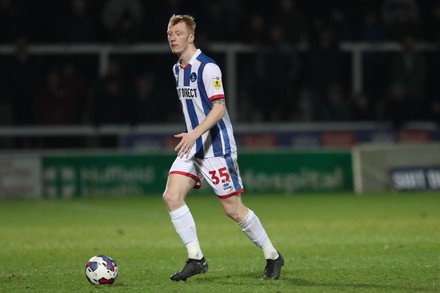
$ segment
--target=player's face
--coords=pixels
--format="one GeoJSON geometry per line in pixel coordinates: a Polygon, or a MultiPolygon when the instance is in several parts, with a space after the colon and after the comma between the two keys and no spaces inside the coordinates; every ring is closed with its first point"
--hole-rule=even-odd
{"type": "Polygon", "coordinates": [[[167,34],[168,41],[171,49],[173,53],[180,56],[188,47],[188,45],[192,42],[194,37],[190,32],[184,22],[179,22],[179,23],[173,26],[169,25],[168,27],[167,34]]]}

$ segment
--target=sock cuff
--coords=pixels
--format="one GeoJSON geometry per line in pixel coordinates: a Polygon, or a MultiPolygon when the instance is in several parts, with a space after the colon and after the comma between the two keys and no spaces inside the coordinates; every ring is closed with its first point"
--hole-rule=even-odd
{"type": "Polygon", "coordinates": [[[249,208],[247,216],[240,222],[239,221],[239,225],[241,228],[245,228],[252,220],[255,216],[255,213],[251,210],[249,208]]]}
{"type": "Polygon", "coordinates": [[[171,218],[171,220],[176,220],[180,218],[189,212],[189,208],[186,204],[181,207],[173,211],[169,212],[169,214],[171,218]]]}

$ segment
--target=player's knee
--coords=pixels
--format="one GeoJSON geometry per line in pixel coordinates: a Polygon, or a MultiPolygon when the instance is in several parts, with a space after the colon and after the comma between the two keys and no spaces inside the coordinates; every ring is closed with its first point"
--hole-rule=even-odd
{"type": "Polygon", "coordinates": [[[174,210],[182,206],[185,202],[185,194],[180,193],[176,191],[172,191],[167,189],[162,195],[162,200],[163,200],[170,211],[174,210]]]}
{"type": "Polygon", "coordinates": [[[237,222],[239,222],[243,220],[246,216],[248,212],[248,208],[241,203],[241,201],[237,200],[225,200],[221,202],[223,206],[224,212],[227,216],[237,222]]]}
{"type": "Polygon", "coordinates": [[[163,201],[168,205],[172,204],[176,202],[177,202],[178,198],[179,197],[175,194],[171,192],[166,190],[163,194],[162,197],[163,201]]]}
{"type": "Polygon", "coordinates": [[[239,211],[235,208],[225,208],[224,211],[227,216],[233,220],[237,222],[241,221],[240,220],[240,215],[239,211]]]}

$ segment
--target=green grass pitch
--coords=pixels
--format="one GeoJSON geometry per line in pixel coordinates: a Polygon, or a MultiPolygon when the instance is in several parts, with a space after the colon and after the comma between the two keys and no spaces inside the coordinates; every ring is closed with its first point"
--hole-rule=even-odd
{"type": "Polygon", "coordinates": [[[186,251],[174,230],[160,195],[155,196],[101,199],[45,200],[0,200],[0,292],[237,292],[440,292],[440,193],[413,193],[366,195],[340,194],[260,195],[244,194],[244,202],[259,216],[273,243],[284,255],[286,263],[279,281],[260,281],[265,263],[260,249],[249,241],[236,224],[225,216],[215,196],[193,193],[188,198],[188,203],[196,220],[200,243],[210,266],[207,274],[195,276],[186,282],[173,283],[168,277],[182,267],[187,256],[186,251]],[[120,271],[119,276],[114,285],[92,285],[87,282],[84,273],[85,262],[95,254],[107,254],[116,260],[120,271]]]}

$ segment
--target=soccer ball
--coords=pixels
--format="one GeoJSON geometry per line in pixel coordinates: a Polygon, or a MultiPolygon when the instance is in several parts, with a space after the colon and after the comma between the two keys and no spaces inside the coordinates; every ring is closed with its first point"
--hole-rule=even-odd
{"type": "Polygon", "coordinates": [[[103,284],[113,284],[118,276],[118,267],[116,263],[113,259],[108,256],[104,255],[96,255],[89,259],[86,265],[85,269],[85,273],[86,277],[90,283],[98,285],[103,284]]]}

